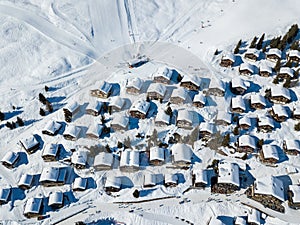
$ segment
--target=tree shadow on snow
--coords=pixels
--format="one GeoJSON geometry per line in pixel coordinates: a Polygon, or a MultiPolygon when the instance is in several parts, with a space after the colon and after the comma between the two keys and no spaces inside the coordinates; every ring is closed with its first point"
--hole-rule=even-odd
{"type": "Polygon", "coordinates": [[[3,113],[5,114],[5,120],[8,120],[12,118],[21,114],[22,112],[23,114],[23,110],[18,110],[11,112],[7,112],[3,113]]]}

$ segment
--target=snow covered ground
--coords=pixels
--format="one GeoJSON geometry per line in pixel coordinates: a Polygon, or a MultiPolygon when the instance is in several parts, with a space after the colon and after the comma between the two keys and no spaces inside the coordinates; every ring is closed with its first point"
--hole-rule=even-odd
{"type": "MultiPolygon", "coordinates": [[[[43,147],[48,143],[61,143],[67,151],[63,156],[66,157],[75,146],[92,146],[100,142],[81,137],[77,142],[66,141],[61,135],[52,137],[41,134],[41,130],[50,119],[64,121],[62,107],[69,102],[77,101],[83,106],[96,99],[89,95],[89,91],[97,86],[101,80],[113,83],[119,95],[131,102],[146,96],[145,92],[139,96],[131,96],[124,92],[127,79],[137,77],[150,81],[153,73],[163,64],[175,69],[183,75],[200,75],[207,79],[219,78],[228,81],[237,74],[237,68],[230,70],[221,69],[218,64],[221,55],[213,56],[215,50],[231,51],[239,40],[250,42],[253,37],[266,33],[266,39],[284,34],[291,24],[299,23],[300,2],[291,0],[282,1],[276,0],[228,0],[184,0],[174,1],[152,0],[97,1],[51,0],[0,0],[0,6],[0,95],[0,110],[5,113],[6,120],[0,123],[0,160],[9,151],[22,151],[24,158],[17,167],[11,170],[0,165],[0,187],[13,187],[11,199],[7,204],[0,206],[0,221],[4,224],[22,224],[37,223],[37,219],[28,219],[23,216],[24,206],[29,197],[48,197],[51,192],[59,190],[68,193],[69,203],[58,211],[46,210],[49,217],[40,222],[44,224],[71,224],[77,221],[84,221],[92,225],[94,220],[101,224],[107,224],[112,221],[128,224],[187,224],[187,220],[195,224],[205,224],[212,218],[220,216],[226,224],[232,224],[233,216],[245,216],[250,209],[245,203],[257,207],[268,214],[265,224],[299,224],[300,219],[299,211],[289,209],[285,214],[279,214],[252,202],[243,195],[244,189],[231,196],[211,195],[209,188],[205,190],[194,190],[182,194],[191,184],[190,171],[169,169],[166,165],[159,167],[143,167],[139,172],[133,173],[120,172],[118,168],[108,171],[94,173],[90,170],[73,170],[66,185],[58,187],[44,187],[38,184],[26,191],[20,191],[16,187],[21,175],[25,173],[39,175],[44,167],[58,165],[63,163],[44,162],[41,157],[42,150],[28,156],[20,146],[19,140],[32,134],[37,134],[43,138],[43,147]],[[143,189],[142,180],[144,172],[159,173],[180,172],[185,180],[173,189],[159,185],[153,189],[143,189]],[[103,177],[112,175],[127,176],[131,182],[130,187],[120,191],[117,197],[108,196],[103,190],[103,177]],[[91,178],[95,181],[88,190],[80,193],[71,191],[72,180],[76,175],[91,178]],[[38,115],[41,104],[38,99],[38,93],[42,93],[53,103],[54,112],[44,117],[38,115]],[[150,61],[139,68],[129,69],[127,62],[140,55],[148,56],[150,61]],[[142,203],[115,203],[136,201],[132,194],[134,189],[142,190],[143,196],[138,200],[168,197],[172,198],[142,203]],[[8,121],[16,121],[17,115],[24,120],[25,126],[10,130],[4,125],[8,121]],[[49,92],[44,91],[45,84],[50,88],[49,92]]],[[[277,167],[265,167],[254,157],[246,160],[254,177],[262,177],[267,174],[278,175],[285,175],[287,166],[295,167],[300,171],[299,157],[291,157],[279,163],[277,167]]],[[[100,143],[104,145],[109,144],[115,147],[118,140],[122,141],[127,136],[134,138],[137,132],[152,134],[155,122],[150,118],[139,123],[139,128],[123,133],[114,133],[108,138],[101,139],[100,143]]],[[[281,145],[284,138],[297,139],[300,135],[291,128],[295,124],[288,119],[272,135],[259,133],[257,136],[281,145]]],[[[230,101],[221,101],[216,98],[211,100],[210,105],[197,111],[205,121],[211,121],[218,109],[228,107],[230,101]]],[[[225,158],[206,147],[194,152],[200,160],[198,167],[204,168],[211,163],[213,158],[225,158]]],[[[101,120],[87,115],[82,110],[74,122],[85,130],[92,124],[101,120]]],[[[263,94],[265,89],[271,85],[272,78],[263,78],[255,75],[248,79],[252,82],[261,84],[259,92],[263,94]]],[[[144,145],[145,141],[136,140],[135,145],[144,145]]],[[[161,128],[156,128],[162,137],[165,131],[161,128]]],[[[168,91],[179,85],[170,84],[168,91]]],[[[299,87],[292,89],[299,96],[299,87]]],[[[300,178],[295,175],[294,181],[300,178]]],[[[176,127],[168,127],[170,131],[176,127]]]]}

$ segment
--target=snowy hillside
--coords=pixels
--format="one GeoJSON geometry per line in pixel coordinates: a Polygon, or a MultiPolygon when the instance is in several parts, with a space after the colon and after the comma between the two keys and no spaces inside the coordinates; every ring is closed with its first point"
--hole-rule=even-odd
{"type": "Polygon", "coordinates": [[[300,224],[300,210],[290,207],[288,189],[294,190],[299,205],[300,182],[299,107],[300,91],[298,81],[300,54],[296,48],[294,62],[291,53],[293,43],[299,47],[300,36],[298,29],[292,43],[287,43],[281,50],[279,67],[286,67],[284,71],[277,71],[275,62],[267,56],[272,51],[271,40],[285,35],[293,24],[300,24],[300,2],[289,0],[210,0],[182,0],[174,1],[152,0],[95,1],[55,0],[0,0],[0,111],[4,117],[0,121],[0,224],[74,224],[79,221],[89,224],[233,224],[237,217],[242,220],[247,217],[249,222],[257,215],[260,224],[300,224]],[[259,39],[264,33],[263,48],[259,49],[255,60],[246,57],[250,47],[252,41],[255,36],[259,39]],[[234,62],[231,67],[224,67],[219,64],[226,55],[232,57],[234,62]],[[219,124],[218,120],[222,113],[227,114],[228,124],[219,124]],[[203,179],[205,189],[196,186],[198,176],[203,179]],[[258,190],[267,196],[265,201],[253,194],[258,190]],[[266,78],[261,73],[263,67],[271,73],[266,78]],[[232,54],[239,40],[243,40],[236,53],[232,54]],[[254,100],[262,105],[262,109],[253,107],[254,100]],[[243,76],[242,66],[250,73],[243,76]],[[222,178],[224,183],[231,185],[223,187],[222,178]]]}

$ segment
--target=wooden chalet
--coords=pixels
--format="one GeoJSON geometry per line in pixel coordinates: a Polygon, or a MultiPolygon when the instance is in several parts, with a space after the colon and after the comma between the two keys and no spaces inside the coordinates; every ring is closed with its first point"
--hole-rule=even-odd
{"type": "Polygon", "coordinates": [[[63,134],[63,136],[66,140],[75,141],[79,138],[81,132],[81,128],[77,126],[70,124],[71,125],[67,125],[65,130],[63,134]]]}
{"type": "Polygon", "coordinates": [[[256,149],[256,142],[255,138],[249,135],[243,135],[239,137],[237,143],[237,150],[238,152],[253,153],[256,149]]]}
{"type": "Polygon", "coordinates": [[[4,156],[1,161],[2,165],[10,169],[14,168],[19,160],[20,157],[19,152],[16,152],[10,151],[8,152],[4,155],[4,156]]]}
{"type": "Polygon", "coordinates": [[[92,101],[94,102],[90,102],[86,108],[86,109],[85,113],[91,115],[95,116],[99,116],[101,111],[104,104],[103,102],[97,101],[92,101]]]}
{"type": "Polygon", "coordinates": [[[42,133],[50,136],[54,136],[58,133],[62,126],[61,123],[58,122],[53,120],[49,120],[51,121],[48,121],[45,127],[43,128],[42,133]]]}
{"type": "Polygon", "coordinates": [[[224,111],[218,111],[215,121],[216,125],[225,125],[223,126],[230,125],[232,122],[232,114],[230,112],[224,111]]]}
{"type": "Polygon", "coordinates": [[[122,153],[121,151],[120,162],[120,167],[119,167],[121,171],[126,172],[134,172],[139,170],[140,158],[140,156],[139,151],[130,149],[125,149],[122,153]]]}
{"type": "Polygon", "coordinates": [[[76,177],[73,182],[72,185],[72,190],[75,191],[82,191],[86,190],[87,186],[87,178],[77,177],[76,177]]]}
{"type": "Polygon", "coordinates": [[[137,77],[134,78],[130,80],[128,80],[126,87],[126,91],[128,94],[139,95],[141,92],[142,87],[144,82],[143,80],[137,77]]]}
{"type": "Polygon", "coordinates": [[[279,73],[278,71],[277,77],[280,79],[292,79],[294,75],[294,70],[292,68],[288,67],[281,67],[279,73]]]}
{"type": "Polygon", "coordinates": [[[246,106],[244,100],[241,96],[236,96],[231,99],[231,112],[234,113],[244,113],[246,109],[246,106]]]}
{"type": "Polygon", "coordinates": [[[296,50],[290,50],[287,55],[287,61],[298,62],[300,61],[300,51],[296,50]]]}
{"type": "Polygon", "coordinates": [[[65,121],[69,123],[71,122],[73,117],[80,111],[80,106],[76,101],[71,103],[70,103],[66,105],[63,109],[65,120],[65,121]]]}
{"type": "Polygon", "coordinates": [[[112,120],[111,123],[111,129],[115,131],[124,131],[128,130],[129,122],[129,117],[125,116],[127,115],[122,114],[120,115],[115,115],[112,120]]]}
{"type": "Polygon", "coordinates": [[[163,100],[166,93],[166,86],[162,85],[164,84],[156,83],[151,83],[147,91],[147,97],[152,100],[163,100]]]}
{"type": "Polygon", "coordinates": [[[20,179],[18,183],[18,187],[24,190],[30,189],[32,187],[34,179],[34,176],[30,174],[23,174],[20,179]]]}
{"type": "Polygon", "coordinates": [[[166,113],[163,109],[159,109],[157,114],[155,118],[155,125],[158,126],[166,126],[170,124],[171,116],[166,113]]]}
{"type": "Polygon", "coordinates": [[[147,114],[150,107],[150,103],[144,100],[139,100],[135,102],[134,102],[131,107],[129,111],[130,116],[134,118],[143,119],[145,119],[147,114]]]}
{"type": "Polygon", "coordinates": [[[87,152],[82,150],[77,151],[73,152],[72,156],[71,157],[71,165],[72,165],[77,169],[84,169],[86,168],[87,160],[87,152]]]}
{"type": "Polygon", "coordinates": [[[239,73],[242,75],[251,75],[253,74],[255,70],[254,65],[244,62],[245,63],[242,63],[239,67],[239,73]]]}
{"type": "Polygon", "coordinates": [[[240,118],[238,123],[239,127],[243,130],[248,130],[250,129],[252,125],[251,120],[251,118],[247,116],[242,116],[244,117],[240,118]]]}
{"type": "Polygon", "coordinates": [[[272,132],[275,126],[274,127],[274,122],[272,118],[264,116],[265,117],[261,117],[257,119],[258,121],[258,131],[266,133],[272,132]]]}
{"type": "Polygon", "coordinates": [[[170,100],[170,103],[175,104],[181,104],[185,103],[186,100],[188,96],[188,94],[186,90],[187,89],[181,88],[176,88],[178,89],[173,89],[169,102],[170,100]]]}
{"type": "Polygon", "coordinates": [[[250,106],[251,108],[256,110],[260,109],[264,109],[266,106],[266,102],[265,98],[261,95],[257,93],[250,96],[250,106]]]}
{"type": "Polygon", "coordinates": [[[128,67],[131,68],[136,68],[141,66],[149,61],[149,58],[145,56],[138,56],[138,57],[133,59],[128,62],[128,67]]]}
{"type": "Polygon", "coordinates": [[[48,202],[48,206],[52,208],[56,208],[55,209],[63,207],[64,203],[64,194],[62,192],[58,191],[59,192],[54,192],[50,193],[48,202]]]}
{"type": "Polygon", "coordinates": [[[202,94],[204,93],[199,92],[198,94],[194,96],[193,103],[194,106],[198,108],[203,108],[205,106],[206,102],[206,97],[202,94]]]}
{"type": "Polygon", "coordinates": [[[178,178],[177,174],[165,174],[164,179],[164,185],[167,187],[176,187],[178,184],[178,178]]]}
{"type": "Polygon", "coordinates": [[[199,134],[201,139],[209,140],[208,139],[215,133],[216,127],[215,129],[215,125],[214,123],[204,122],[202,123],[200,123],[199,130],[199,134]]]}
{"type": "Polygon", "coordinates": [[[263,144],[262,149],[259,153],[260,160],[265,164],[272,165],[277,163],[279,159],[278,151],[277,150],[277,146],[273,145],[264,145],[263,144]]]}
{"type": "Polygon", "coordinates": [[[11,188],[0,188],[0,205],[2,205],[8,203],[11,193],[11,188]]]}
{"type": "Polygon", "coordinates": [[[19,141],[21,145],[25,150],[26,152],[30,154],[33,153],[40,148],[40,144],[34,135],[31,135],[31,136],[24,138],[23,138],[19,141]]]}
{"type": "Polygon", "coordinates": [[[105,152],[101,152],[95,156],[94,162],[93,167],[94,165],[95,170],[108,170],[112,169],[112,166],[114,161],[114,157],[112,153],[105,152]]]}
{"type": "Polygon", "coordinates": [[[211,189],[212,193],[229,194],[230,194],[240,189],[240,184],[239,171],[239,167],[236,163],[224,162],[226,161],[222,161],[218,163],[218,172],[217,176],[216,183],[212,184],[212,185],[211,189]]]}
{"type": "Polygon", "coordinates": [[[294,106],[294,109],[293,107],[291,118],[296,120],[300,120],[300,104],[296,104],[298,105],[294,106]]]}
{"type": "Polygon", "coordinates": [[[166,67],[160,67],[153,75],[153,81],[156,82],[160,83],[169,84],[172,78],[173,72],[174,71],[166,67]]]}
{"type": "Polygon", "coordinates": [[[198,91],[200,88],[201,82],[201,78],[199,76],[193,75],[189,75],[191,76],[184,76],[182,80],[181,81],[180,86],[192,91],[198,91]]]}
{"type": "Polygon", "coordinates": [[[102,134],[104,129],[104,126],[101,124],[92,124],[92,125],[88,127],[88,129],[86,133],[86,138],[98,140],[102,134]]]}
{"type": "Polygon", "coordinates": [[[122,185],[121,181],[122,181],[120,177],[112,176],[108,176],[110,177],[106,177],[104,188],[105,191],[108,192],[117,192],[121,190],[122,185]]]}
{"type": "Polygon", "coordinates": [[[30,218],[37,217],[43,213],[41,212],[43,199],[41,198],[37,198],[33,197],[28,199],[25,205],[24,211],[23,213],[25,217],[30,218]]]}
{"type": "Polygon", "coordinates": [[[223,97],[225,95],[226,87],[226,82],[225,84],[222,80],[216,79],[212,79],[210,82],[209,87],[206,93],[207,95],[211,95],[219,97],[223,97]]]}
{"type": "Polygon", "coordinates": [[[115,96],[117,97],[113,97],[110,102],[109,105],[109,109],[110,107],[111,112],[118,112],[122,110],[125,104],[125,99],[120,97],[121,96],[115,96]]]}
{"type": "Polygon", "coordinates": [[[147,188],[156,186],[156,175],[154,174],[149,173],[145,173],[144,177],[144,181],[143,186],[145,188],[147,188]]]}
{"type": "Polygon", "coordinates": [[[193,187],[199,188],[203,188],[204,189],[208,184],[208,179],[207,170],[203,169],[194,169],[193,172],[192,177],[192,181],[193,187]]]}
{"type": "Polygon", "coordinates": [[[249,48],[249,50],[248,48],[244,54],[244,58],[252,62],[253,62],[257,61],[258,57],[259,59],[260,51],[255,48],[249,48]]]}
{"type": "Polygon", "coordinates": [[[181,110],[179,110],[178,113],[177,119],[176,123],[177,127],[185,129],[192,129],[193,127],[193,112],[191,111],[189,111],[185,109],[181,110]]]}
{"type": "Polygon", "coordinates": [[[288,203],[289,207],[293,208],[294,209],[299,210],[300,208],[300,185],[289,185],[288,190],[288,203]]]}
{"type": "Polygon", "coordinates": [[[275,48],[271,48],[266,54],[266,59],[272,61],[272,62],[276,62],[281,59],[282,55],[282,53],[279,49],[275,48]]]}
{"type": "Polygon", "coordinates": [[[281,87],[277,86],[275,87],[271,87],[271,93],[270,100],[274,103],[285,104],[290,102],[291,101],[291,97],[290,94],[289,89],[288,89],[281,87]]]}
{"type": "Polygon", "coordinates": [[[235,60],[235,55],[231,53],[227,53],[223,55],[220,62],[220,66],[225,67],[230,67],[234,64],[235,60]]]}
{"type": "Polygon", "coordinates": [[[286,106],[280,105],[273,105],[271,110],[269,112],[273,119],[278,122],[283,122],[290,117],[289,116],[289,115],[285,107],[286,106]]]}
{"type": "Polygon", "coordinates": [[[284,140],[283,143],[283,149],[286,154],[291,155],[295,155],[295,156],[300,154],[300,145],[298,140],[284,140]]]}
{"type": "Polygon", "coordinates": [[[271,66],[269,66],[267,62],[264,61],[260,63],[259,68],[259,75],[263,77],[269,77],[272,73],[273,71],[271,66]]]}
{"type": "Polygon", "coordinates": [[[171,148],[172,158],[172,164],[179,168],[185,169],[189,168],[189,167],[191,164],[192,153],[193,153],[191,148],[188,145],[180,143],[176,143],[178,144],[174,144],[171,148]]]}
{"type": "Polygon", "coordinates": [[[264,176],[260,178],[257,178],[253,185],[246,191],[247,197],[259,202],[264,206],[271,209],[284,213],[285,209],[282,205],[282,204],[285,200],[284,186],[282,180],[276,177],[272,176],[264,176]]]}
{"type": "Polygon", "coordinates": [[[44,168],[43,168],[39,181],[40,184],[47,187],[50,186],[57,186],[64,185],[67,177],[67,168],[63,167],[46,167],[44,168]]]}
{"type": "Polygon", "coordinates": [[[250,83],[247,81],[245,81],[239,77],[235,77],[231,80],[230,84],[230,88],[232,93],[238,95],[243,95],[247,90],[250,87],[250,83]]]}
{"type": "Polygon", "coordinates": [[[109,83],[105,81],[101,81],[99,85],[99,87],[100,88],[96,89],[90,91],[90,95],[95,97],[102,98],[107,98],[111,95],[112,91],[112,85],[109,83]]]}
{"type": "Polygon", "coordinates": [[[60,151],[59,144],[50,143],[50,144],[45,145],[45,148],[43,149],[42,156],[43,160],[46,162],[56,161],[59,154],[59,149],[60,151]]]}
{"type": "Polygon", "coordinates": [[[164,164],[165,160],[165,149],[163,148],[157,147],[159,146],[155,146],[151,148],[150,147],[150,151],[149,164],[155,166],[159,166],[163,164],[164,164]]]}

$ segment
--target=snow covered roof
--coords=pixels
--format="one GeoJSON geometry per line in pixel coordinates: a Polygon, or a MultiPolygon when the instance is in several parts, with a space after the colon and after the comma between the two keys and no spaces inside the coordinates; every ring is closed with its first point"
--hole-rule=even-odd
{"type": "Polygon", "coordinates": [[[39,182],[47,181],[56,182],[58,180],[59,174],[59,170],[61,170],[57,167],[45,167],[47,168],[43,168],[40,178],[39,182]]]}
{"type": "Polygon", "coordinates": [[[210,132],[208,133],[213,134],[215,131],[215,124],[207,122],[202,122],[204,123],[200,123],[199,131],[201,132],[203,131],[210,132]]]}
{"type": "Polygon", "coordinates": [[[277,198],[282,201],[284,201],[284,188],[282,180],[279,179],[279,178],[272,176],[262,176],[264,177],[258,178],[255,182],[255,186],[254,193],[260,194],[271,195],[277,198]]]}
{"type": "Polygon", "coordinates": [[[10,194],[11,190],[10,188],[0,188],[0,201],[7,202],[10,194]]]}
{"type": "Polygon", "coordinates": [[[166,67],[160,67],[153,75],[153,77],[163,77],[168,80],[170,80],[172,76],[173,73],[174,72],[166,67]]]}
{"type": "Polygon", "coordinates": [[[251,105],[252,104],[263,104],[261,105],[266,106],[266,102],[265,98],[261,95],[257,93],[250,96],[251,105]]]}
{"type": "Polygon", "coordinates": [[[295,57],[300,58],[300,52],[297,50],[290,50],[288,54],[290,58],[291,57],[295,57]]]}
{"type": "Polygon", "coordinates": [[[120,189],[121,187],[121,178],[119,177],[113,176],[109,176],[106,178],[105,187],[112,187],[120,189]]]}
{"type": "Polygon", "coordinates": [[[100,153],[96,155],[94,161],[94,165],[95,167],[99,165],[111,166],[113,163],[114,158],[112,153],[104,152],[100,152],[100,153]]]}
{"type": "Polygon", "coordinates": [[[225,225],[225,223],[224,223],[220,220],[214,217],[214,218],[211,219],[209,223],[209,225],[225,225]]]}
{"type": "Polygon", "coordinates": [[[218,111],[217,115],[216,120],[222,120],[228,123],[231,123],[232,117],[231,113],[230,113],[226,111],[218,111]]]}
{"type": "Polygon", "coordinates": [[[195,183],[201,183],[199,182],[207,184],[208,183],[208,179],[207,170],[201,169],[197,170],[194,170],[193,173],[195,176],[195,183]]]}
{"type": "Polygon", "coordinates": [[[171,95],[171,99],[173,97],[177,97],[182,99],[184,100],[186,99],[188,94],[186,90],[187,89],[185,89],[181,87],[174,89],[173,90],[171,95]]]}
{"type": "Polygon", "coordinates": [[[113,97],[110,102],[109,105],[110,106],[117,107],[115,108],[122,109],[122,107],[123,107],[125,103],[125,99],[120,97],[121,96],[115,96],[117,97],[113,97]]]}
{"type": "Polygon", "coordinates": [[[166,86],[160,83],[151,83],[149,86],[148,91],[147,89],[147,93],[154,92],[162,96],[164,96],[166,92],[166,86]]]}
{"type": "Polygon", "coordinates": [[[29,149],[39,144],[39,143],[33,135],[29,136],[31,137],[22,138],[20,141],[20,142],[24,147],[25,149],[29,149]]]}
{"type": "Polygon", "coordinates": [[[71,102],[66,105],[63,109],[66,110],[70,111],[72,113],[78,109],[79,106],[80,108],[80,106],[77,101],[73,101],[75,102],[71,102]]]}
{"type": "Polygon", "coordinates": [[[272,67],[265,61],[261,61],[260,65],[259,66],[260,71],[263,72],[267,72],[271,74],[272,72],[272,67]]]}
{"type": "Polygon", "coordinates": [[[91,103],[90,101],[86,108],[86,110],[91,110],[99,112],[101,109],[103,105],[103,102],[97,101],[92,101],[91,103]]]}
{"type": "Polygon", "coordinates": [[[292,198],[294,203],[300,203],[300,186],[298,185],[289,185],[289,190],[292,191],[293,195],[293,196],[292,198]]]}
{"type": "Polygon", "coordinates": [[[58,122],[53,120],[50,120],[50,122],[49,120],[43,130],[44,131],[46,131],[54,135],[56,132],[57,131],[61,128],[62,125],[58,122]]]}
{"type": "Polygon", "coordinates": [[[282,96],[290,100],[291,99],[289,90],[285,88],[278,86],[274,87],[271,87],[271,93],[272,97],[278,97],[282,96]]]}
{"type": "Polygon", "coordinates": [[[202,94],[204,93],[199,92],[198,94],[194,96],[193,102],[199,102],[203,104],[205,104],[206,100],[206,97],[202,94]]]}
{"type": "Polygon", "coordinates": [[[23,174],[20,179],[18,183],[18,186],[24,185],[25,186],[30,186],[33,180],[33,175],[29,174],[23,174]]]}
{"type": "Polygon", "coordinates": [[[245,53],[245,55],[248,54],[252,54],[256,56],[257,57],[259,57],[260,51],[255,48],[248,48],[245,53]]]}
{"type": "Polygon", "coordinates": [[[145,173],[144,176],[144,185],[156,185],[156,178],[155,174],[147,173],[145,173]]]}
{"type": "Polygon", "coordinates": [[[163,160],[165,159],[164,152],[165,150],[164,149],[157,146],[150,148],[150,161],[155,160],[165,161],[163,160]]]}
{"type": "Polygon", "coordinates": [[[248,87],[250,87],[250,83],[249,82],[244,80],[239,77],[235,77],[231,80],[231,84],[232,88],[244,88],[242,89],[247,90],[248,87]]]}
{"type": "Polygon", "coordinates": [[[181,110],[178,111],[177,121],[184,120],[190,123],[193,123],[193,114],[192,112],[185,109],[181,110]]]}
{"type": "Polygon", "coordinates": [[[131,88],[132,87],[138,90],[141,90],[142,86],[144,82],[143,80],[137,77],[134,78],[129,80],[128,81],[128,82],[126,86],[127,88],[131,88]]]}
{"type": "Polygon", "coordinates": [[[170,120],[170,115],[167,114],[164,110],[160,109],[159,109],[155,119],[156,122],[159,122],[157,121],[162,122],[168,124],[169,124],[170,120]]]}
{"type": "Polygon", "coordinates": [[[31,213],[33,213],[38,214],[40,210],[42,203],[42,198],[29,198],[26,203],[24,211],[24,214],[31,213]]]}
{"type": "Polygon", "coordinates": [[[285,143],[288,150],[296,150],[300,152],[300,148],[299,141],[297,140],[285,140],[285,143]]]}
{"type": "Polygon", "coordinates": [[[225,83],[221,80],[216,78],[212,78],[209,85],[209,88],[216,88],[221,90],[225,92],[225,83]]]}
{"type": "Polygon", "coordinates": [[[289,117],[289,115],[286,109],[283,105],[273,105],[272,108],[273,112],[277,115],[280,116],[289,117]]]}
{"type": "Polygon", "coordinates": [[[68,125],[67,125],[65,130],[63,134],[64,135],[69,135],[75,138],[78,138],[81,130],[80,127],[70,124],[68,125]]]}
{"type": "Polygon", "coordinates": [[[73,185],[73,189],[82,189],[82,190],[86,189],[87,182],[87,178],[78,177],[74,179],[73,185]]]}
{"type": "Polygon", "coordinates": [[[235,219],[235,225],[247,225],[246,218],[239,216],[238,215],[235,219]]]}
{"type": "Polygon", "coordinates": [[[266,56],[271,55],[275,55],[279,57],[280,59],[282,54],[281,50],[280,50],[276,48],[272,48],[270,49],[269,50],[266,54],[268,55],[266,56]]]}
{"type": "Polygon", "coordinates": [[[265,117],[260,117],[259,119],[259,123],[258,121],[259,126],[272,126],[270,127],[274,128],[274,123],[273,119],[272,119],[269,117],[263,116],[265,117]]]}
{"type": "Polygon", "coordinates": [[[186,82],[190,82],[194,84],[199,87],[200,87],[201,83],[201,77],[200,77],[196,75],[191,75],[187,76],[188,75],[184,76],[181,82],[183,83],[186,82]]]}
{"type": "Polygon", "coordinates": [[[256,210],[258,209],[252,208],[252,212],[248,214],[248,223],[259,224],[261,224],[260,219],[261,215],[260,211],[256,210]]]}
{"type": "Polygon", "coordinates": [[[133,103],[130,109],[130,111],[137,111],[144,114],[148,114],[147,113],[150,107],[150,103],[144,100],[140,100],[139,98],[139,100],[133,103]]]}
{"type": "Polygon", "coordinates": [[[73,152],[72,156],[71,157],[71,161],[72,163],[77,165],[81,165],[85,166],[87,161],[87,152],[85,151],[78,150],[80,151],[73,152]]]}
{"type": "Polygon", "coordinates": [[[224,161],[220,161],[218,165],[218,172],[219,170],[218,177],[218,183],[228,183],[233,184],[239,187],[240,186],[239,175],[239,167],[237,164],[224,161]]]}
{"type": "Polygon", "coordinates": [[[58,144],[50,143],[51,144],[47,144],[44,149],[42,155],[43,156],[54,156],[54,157],[56,156],[58,152],[59,146],[58,144]]]}
{"type": "Polygon", "coordinates": [[[102,133],[103,129],[104,126],[100,124],[93,124],[90,126],[89,127],[86,133],[87,134],[91,134],[99,137],[102,133]]]}
{"type": "Polygon", "coordinates": [[[256,149],[256,143],[255,138],[249,135],[243,135],[238,138],[238,142],[240,147],[247,146],[252,147],[250,148],[256,149]]]}
{"type": "Polygon", "coordinates": [[[63,193],[59,191],[60,192],[56,192],[50,193],[49,198],[48,204],[49,206],[57,204],[63,204],[63,193]]]}
{"type": "Polygon", "coordinates": [[[120,163],[120,167],[125,166],[130,166],[139,167],[140,160],[139,159],[139,151],[129,149],[125,149],[121,154],[120,163]]]}
{"type": "Polygon", "coordinates": [[[239,123],[240,125],[244,125],[251,126],[251,118],[247,116],[242,116],[244,117],[240,118],[239,123]]]}
{"type": "Polygon", "coordinates": [[[244,101],[242,97],[238,95],[238,96],[233,97],[232,100],[231,105],[232,103],[232,108],[241,108],[242,110],[246,110],[245,102],[244,101]]]}
{"type": "Polygon", "coordinates": [[[111,125],[115,124],[113,125],[118,125],[124,128],[124,129],[128,126],[129,122],[129,118],[125,115],[121,114],[121,115],[119,114],[118,116],[114,116],[112,121],[111,124],[111,125]]]}
{"type": "Polygon", "coordinates": [[[104,93],[107,94],[111,91],[112,87],[113,86],[109,83],[105,81],[101,81],[99,85],[99,90],[104,93]]]}
{"type": "Polygon", "coordinates": [[[5,162],[11,165],[15,163],[19,156],[20,155],[16,152],[14,152],[10,151],[6,153],[2,159],[1,162],[5,162]]]}
{"type": "Polygon", "coordinates": [[[172,183],[177,184],[178,178],[177,174],[172,174],[166,173],[168,174],[165,174],[164,180],[165,178],[165,183],[172,183]]]}
{"type": "Polygon", "coordinates": [[[223,54],[222,59],[225,60],[229,60],[233,62],[235,61],[235,55],[230,52],[225,52],[227,53],[223,54]]]}
{"type": "Polygon", "coordinates": [[[262,148],[263,153],[264,157],[264,158],[268,159],[270,158],[274,159],[279,160],[279,157],[278,152],[276,146],[272,145],[263,145],[262,148]]]}
{"type": "Polygon", "coordinates": [[[280,74],[287,74],[291,77],[295,76],[294,75],[294,70],[292,68],[288,67],[281,67],[279,73],[280,74]]]}
{"type": "Polygon", "coordinates": [[[253,65],[245,62],[241,64],[239,68],[241,70],[247,70],[251,72],[252,73],[254,73],[254,65],[253,65]]]}
{"type": "Polygon", "coordinates": [[[192,150],[188,145],[180,143],[175,143],[171,148],[172,153],[174,157],[174,161],[176,162],[180,161],[191,162],[192,152],[192,150]]]}

